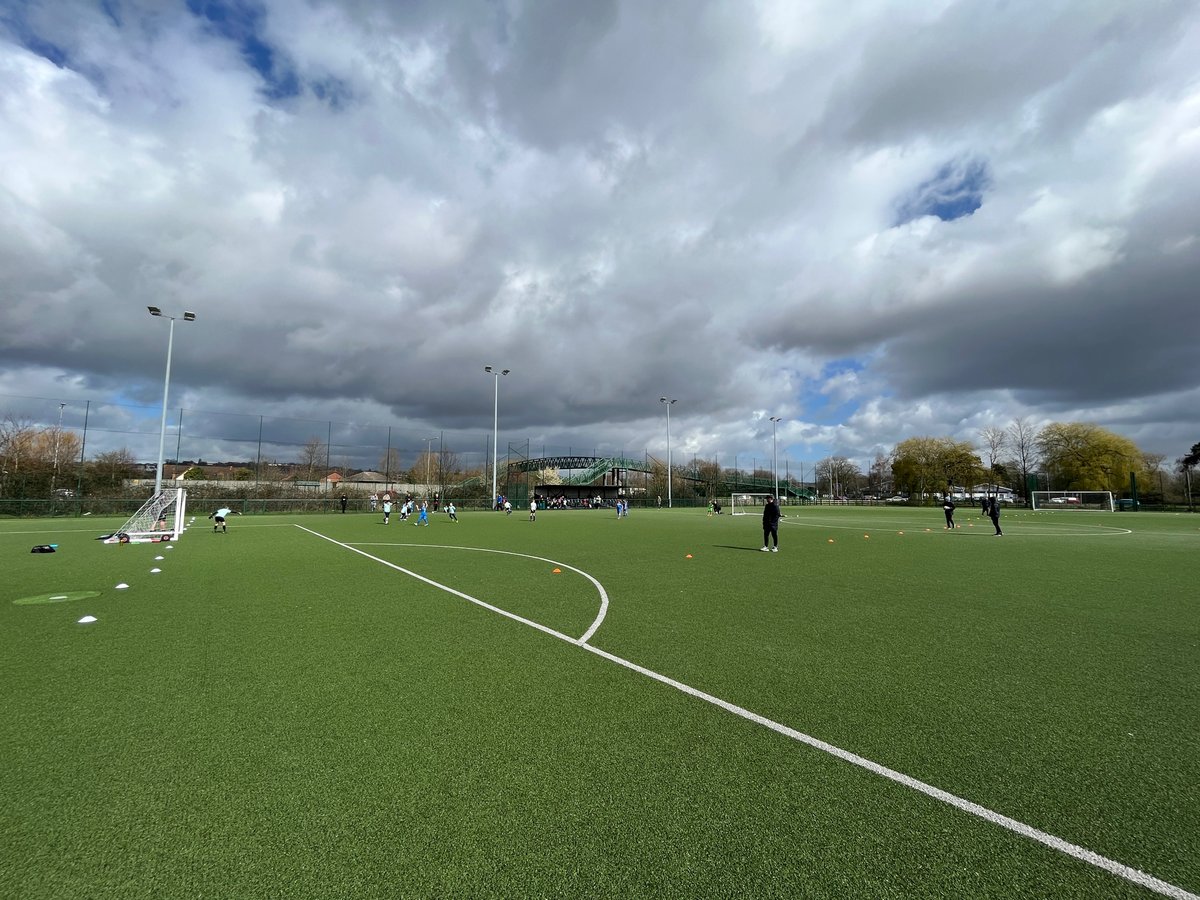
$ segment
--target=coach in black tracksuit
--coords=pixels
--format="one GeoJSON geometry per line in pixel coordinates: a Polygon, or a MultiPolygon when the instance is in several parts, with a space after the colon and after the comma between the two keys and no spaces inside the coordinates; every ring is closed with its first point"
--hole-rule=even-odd
{"type": "Polygon", "coordinates": [[[764,543],[761,549],[764,552],[778,552],[778,525],[780,517],[780,511],[774,497],[769,497],[764,507],[763,520],[764,543]]]}
{"type": "Polygon", "coordinates": [[[995,529],[994,536],[1001,536],[1003,533],[999,524],[1000,512],[999,501],[998,497],[991,497],[988,506],[988,515],[992,522],[995,529]]]}

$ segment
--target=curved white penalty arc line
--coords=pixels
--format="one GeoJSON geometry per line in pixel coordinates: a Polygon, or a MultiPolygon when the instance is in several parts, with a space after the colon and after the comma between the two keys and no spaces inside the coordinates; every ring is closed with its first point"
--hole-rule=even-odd
{"type": "MultiPolygon", "coordinates": [[[[565,563],[533,555],[497,549],[465,547],[451,545],[419,544],[401,544],[385,542],[357,542],[357,546],[407,546],[437,549],[460,550],[508,555],[540,561],[572,571],[587,579],[596,589],[600,598],[600,607],[596,617],[581,637],[577,639],[565,638],[576,644],[586,644],[596,632],[605,619],[609,603],[609,598],[604,588],[598,580],[585,571],[565,563]]],[[[364,553],[368,557],[400,570],[430,584],[444,589],[459,596],[498,611],[497,608],[458,592],[411,572],[364,553]]],[[[337,544],[359,552],[355,546],[334,540],[302,526],[296,525],[304,530],[337,544]]],[[[532,624],[530,620],[512,616],[521,621],[532,624]]],[[[560,633],[549,630],[556,635],[560,633]]]]}
{"type": "MultiPolygon", "coordinates": [[[[794,740],[911,789],[1062,853],[1174,900],[1200,900],[1200,896],[1140,870],[1111,859],[883,765],[804,733],[608,652],[533,621],[504,610],[339,541],[297,524],[298,528],[446,592],[563,641],[578,646],[602,658],[794,740]]],[[[507,551],[491,550],[486,552],[511,553],[507,551]]],[[[519,557],[526,554],[510,553],[519,557]]],[[[456,547],[451,549],[476,549],[456,547]]]]}

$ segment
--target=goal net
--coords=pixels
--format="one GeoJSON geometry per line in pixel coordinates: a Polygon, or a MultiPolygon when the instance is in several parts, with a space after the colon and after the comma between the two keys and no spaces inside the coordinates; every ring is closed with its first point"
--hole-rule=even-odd
{"type": "Polygon", "coordinates": [[[1050,510],[1073,509],[1108,511],[1114,511],[1114,503],[1111,491],[1080,491],[1061,490],[1057,491],[1034,491],[1030,493],[1032,508],[1036,510],[1050,510]]]}
{"type": "Polygon", "coordinates": [[[768,493],[735,493],[731,496],[730,507],[730,515],[762,515],[762,510],[768,499],[774,495],[768,493]]]}
{"type": "Polygon", "coordinates": [[[118,530],[104,539],[104,543],[136,543],[178,540],[185,527],[184,518],[186,511],[186,491],[182,488],[172,488],[153,496],[118,530]]]}

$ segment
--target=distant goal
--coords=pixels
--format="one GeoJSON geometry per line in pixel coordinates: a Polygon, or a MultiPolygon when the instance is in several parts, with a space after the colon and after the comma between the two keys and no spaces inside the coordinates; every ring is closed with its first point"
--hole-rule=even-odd
{"type": "Polygon", "coordinates": [[[762,511],[768,499],[775,495],[768,493],[735,493],[731,496],[730,505],[730,513],[735,516],[742,515],[762,515],[762,511]]]}
{"type": "Polygon", "coordinates": [[[1111,491],[1060,491],[1034,491],[1030,494],[1032,508],[1036,510],[1060,510],[1069,509],[1103,511],[1115,511],[1113,496],[1111,491]]]}

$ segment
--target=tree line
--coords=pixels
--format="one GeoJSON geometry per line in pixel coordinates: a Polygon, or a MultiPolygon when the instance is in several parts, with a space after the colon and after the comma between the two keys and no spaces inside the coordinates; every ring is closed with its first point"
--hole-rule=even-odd
{"type": "Polygon", "coordinates": [[[880,496],[898,493],[918,497],[943,491],[947,485],[969,487],[985,484],[1008,487],[1022,496],[1030,484],[1041,490],[1106,490],[1118,494],[1128,492],[1133,474],[1146,501],[1172,493],[1182,498],[1191,470],[1200,461],[1199,443],[1173,467],[1165,466],[1166,456],[1143,451],[1131,440],[1092,423],[1050,423],[1038,428],[1025,418],[1017,418],[1007,428],[989,427],[981,429],[977,443],[946,437],[922,436],[900,441],[891,452],[878,454],[866,474],[845,457],[829,457],[816,464],[817,480],[831,493],[859,492],[880,496]]]}
{"type": "MultiPolygon", "coordinates": [[[[857,463],[840,454],[822,459],[807,473],[790,473],[779,481],[795,489],[811,486],[825,496],[884,498],[898,493],[917,497],[942,491],[947,485],[973,486],[981,483],[1005,486],[1023,495],[1031,478],[1044,490],[1105,490],[1126,493],[1133,473],[1146,502],[1190,495],[1191,471],[1200,465],[1200,441],[1169,467],[1163,455],[1147,453],[1127,438],[1091,423],[1052,423],[1039,427],[1020,417],[1006,427],[981,428],[976,443],[937,436],[912,437],[898,443],[890,452],[878,452],[864,472],[857,463]]],[[[0,497],[38,497],[121,494],[128,479],[143,474],[131,452],[125,448],[98,453],[85,460],[81,437],[67,428],[38,426],[10,415],[0,422],[0,497]]],[[[471,481],[484,497],[490,489],[488,469],[463,467],[459,455],[442,446],[428,446],[403,467],[396,448],[382,454],[377,469],[390,481],[435,485],[442,489],[471,481]]],[[[297,461],[235,467],[233,480],[264,482],[318,480],[334,470],[345,476],[355,471],[331,458],[328,446],[317,436],[304,443],[297,461]]],[[[671,483],[675,495],[713,496],[746,477],[765,486],[775,473],[759,467],[750,473],[733,472],[712,460],[694,459],[685,478],[678,465],[671,483]]],[[[661,466],[642,479],[642,487],[649,495],[666,494],[667,471],[661,466]]],[[[204,480],[206,470],[196,465],[184,475],[189,480],[204,480]]],[[[528,478],[550,484],[551,473],[535,473],[528,478]]]]}

